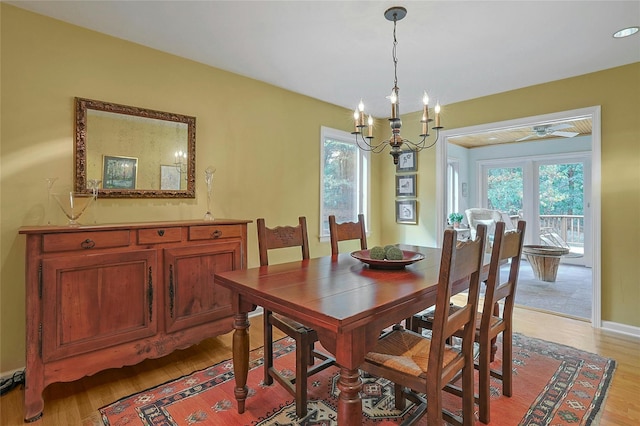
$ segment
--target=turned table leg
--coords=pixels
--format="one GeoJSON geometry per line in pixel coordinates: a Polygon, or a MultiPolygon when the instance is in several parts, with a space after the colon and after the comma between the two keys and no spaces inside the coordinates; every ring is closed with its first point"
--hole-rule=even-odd
{"type": "Polygon", "coordinates": [[[234,326],[235,330],[233,336],[233,365],[236,382],[236,386],[234,392],[238,405],[238,413],[242,414],[245,410],[245,401],[248,393],[248,389],[246,385],[249,366],[249,336],[248,331],[249,325],[248,316],[245,311],[244,313],[235,314],[234,319],[234,326]]]}
{"type": "Polygon", "coordinates": [[[339,380],[337,385],[340,392],[338,400],[338,425],[362,425],[362,403],[360,395],[362,388],[362,382],[360,377],[360,373],[358,369],[348,369],[341,366],[339,380]]]}

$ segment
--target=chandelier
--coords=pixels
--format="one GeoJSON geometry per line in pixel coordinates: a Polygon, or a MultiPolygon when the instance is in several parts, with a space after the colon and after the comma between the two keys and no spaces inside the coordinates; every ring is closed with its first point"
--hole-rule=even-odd
{"type": "Polygon", "coordinates": [[[382,152],[386,147],[390,146],[390,154],[392,155],[394,164],[398,164],[398,158],[402,151],[402,147],[405,143],[409,150],[418,151],[431,147],[438,141],[439,131],[443,128],[440,124],[440,106],[438,102],[434,108],[435,118],[435,122],[432,128],[435,132],[435,138],[432,142],[428,142],[429,133],[428,124],[434,120],[429,117],[429,100],[426,90],[423,96],[423,114],[420,121],[422,125],[421,140],[415,143],[407,139],[403,139],[400,134],[402,124],[399,111],[399,89],[397,85],[397,61],[396,50],[397,46],[396,31],[396,24],[406,16],[407,11],[404,7],[396,6],[386,10],[384,14],[386,19],[393,22],[393,47],[392,52],[394,67],[394,85],[390,96],[391,106],[391,116],[389,120],[392,133],[390,138],[377,144],[373,143],[373,116],[368,115],[367,125],[365,121],[364,105],[362,99],[354,113],[355,131],[351,133],[355,135],[357,146],[363,150],[378,153],[382,152]],[[367,136],[363,135],[367,126],[367,136]]]}

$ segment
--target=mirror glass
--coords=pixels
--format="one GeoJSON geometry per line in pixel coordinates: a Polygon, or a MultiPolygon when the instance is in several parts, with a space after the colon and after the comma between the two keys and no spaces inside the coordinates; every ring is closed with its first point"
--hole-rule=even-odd
{"type": "Polygon", "coordinates": [[[76,175],[75,186],[77,192],[91,193],[97,187],[98,197],[139,198],[195,198],[195,117],[87,99],[76,98],[76,135],[75,158],[76,175]]]}

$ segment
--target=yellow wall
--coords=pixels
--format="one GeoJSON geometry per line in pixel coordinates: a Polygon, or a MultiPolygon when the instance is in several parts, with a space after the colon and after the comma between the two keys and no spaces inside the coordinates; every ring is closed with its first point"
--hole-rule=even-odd
{"type": "MultiPolygon", "coordinates": [[[[602,313],[602,320],[631,326],[640,327],[640,263],[638,259],[640,234],[640,222],[637,218],[640,207],[640,62],[630,65],[448,105],[443,110],[443,124],[449,129],[458,128],[601,105],[601,140],[602,174],[601,191],[602,313]]],[[[394,200],[392,184],[384,184],[382,189],[381,220],[383,227],[382,241],[393,241],[407,239],[423,241],[433,240],[435,225],[435,212],[431,207],[435,202],[435,150],[419,152],[418,193],[420,204],[420,223],[411,230],[407,226],[391,225],[394,212],[388,208],[394,200]]],[[[402,118],[406,127],[418,121],[420,116],[415,113],[402,118]]],[[[406,135],[417,134],[418,127],[413,127],[406,135]]],[[[392,171],[383,171],[381,175],[390,175],[392,171]]]]}
{"type": "MultiPolygon", "coordinates": [[[[1,156],[1,238],[0,373],[24,366],[24,264],[25,238],[16,232],[21,225],[44,224],[47,199],[45,177],[57,176],[56,188],[72,184],[73,174],[74,96],[196,116],[196,199],[99,199],[87,218],[95,217],[100,223],[154,220],[201,219],[206,211],[206,188],[203,172],[209,164],[215,166],[213,206],[213,217],[247,219],[266,218],[268,224],[295,224],[299,215],[307,216],[311,256],[330,255],[330,244],[318,241],[319,195],[320,125],[349,130],[352,125],[352,111],[200,64],[1,4],[2,81],[1,156]]],[[[374,171],[373,211],[369,218],[372,244],[378,234],[376,176],[374,171]]],[[[249,265],[258,265],[255,222],[249,225],[249,265]]],[[[285,260],[276,254],[275,261],[285,260]]]]}
{"type": "MultiPolygon", "coordinates": [[[[206,207],[205,168],[210,164],[217,168],[214,178],[214,217],[253,219],[265,216],[270,224],[295,223],[298,215],[307,215],[313,257],[330,253],[329,244],[318,242],[320,125],[350,130],[353,112],[233,74],[27,12],[1,3],[1,62],[0,231],[0,373],[24,366],[24,238],[16,233],[20,226],[44,223],[46,202],[45,177],[59,176],[58,186],[73,183],[73,101],[75,96],[194,116],[197,120],[196,199],[100,199],[91,214],[100,222],[189,219],[203,217],[206,207]]],[[[640,327],[637,249],[640,194],[639,134],[640,64],[446,106],[447,129],[602,104],[603,320],[640,327]]],[[[418,225],[396,225],[394,210],[394,168],[389,155],[383,154],[373,158],[369,245],[397,242],[435,244],[435,150],[419,153],[418,190],[420,201],[418,225]]],[[[249,224],[249,265],[258,264],[255,224],[249,224]]],[[[406,137],[420,133],[412,123],[416,117],[404,117],[406,137]]],[[[387,135],[386,120],[378,120],[375,137],[387,135]]]]}

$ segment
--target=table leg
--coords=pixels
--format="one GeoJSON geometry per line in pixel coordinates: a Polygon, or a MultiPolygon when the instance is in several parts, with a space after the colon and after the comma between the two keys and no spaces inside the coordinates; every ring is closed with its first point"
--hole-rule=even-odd
{"type": "Polygon", "coordinates": [[[340,392],[338,400],[338,425],[362,425],[362,403],[360,395],[362,388],[362,381],[360,377],[360,373],[358,369],[350,369],[341,367],[339,380],[337,385],[340,392]]]}
{"type": "Polygon", "coordinates": [[[245,401],[248,393],[248,389],[246,385],[249,366],[249,337],[248,330],[249,324],[247,312],[235,314],[234,319],[233,350],[233,359],[234,373],[236,381],[236,386],[234,390],[235,397],[238,405],[238,413],[242,414],[245,410],[245,401]]]}

